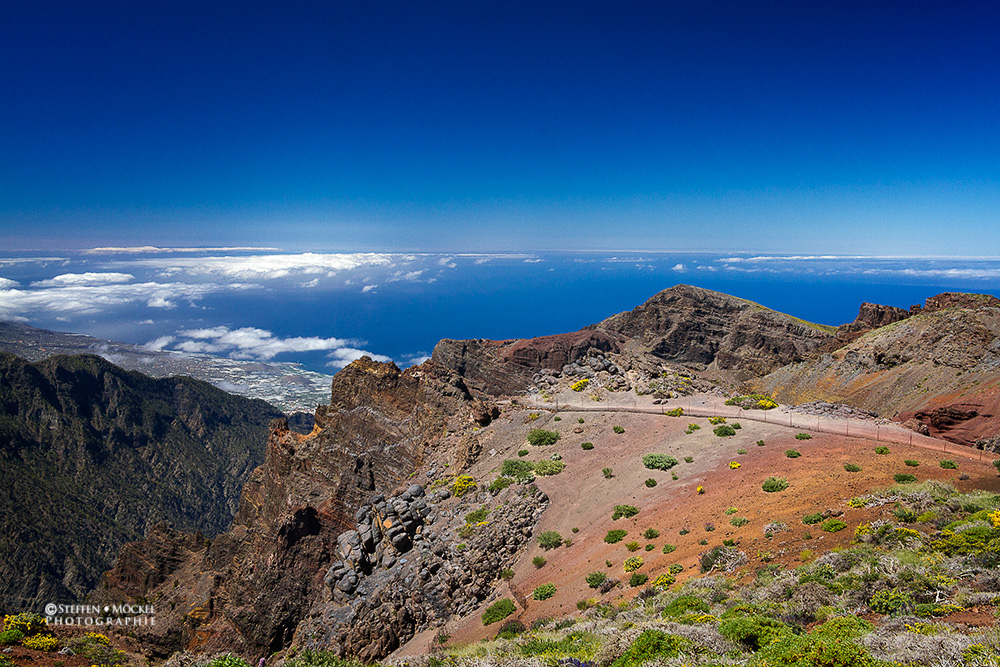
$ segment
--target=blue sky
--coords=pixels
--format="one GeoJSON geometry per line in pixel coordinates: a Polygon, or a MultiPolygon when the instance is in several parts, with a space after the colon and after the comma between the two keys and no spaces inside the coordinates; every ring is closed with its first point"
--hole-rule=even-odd
{"type": "Polygon", "coordinates": [[[114,246],[277,246],[288,250],[475,251],[614,248],[805,253],[1000,256],[1000,122],[1000,7],[994,3],[844,2],[457,3],[39,2],[0,5],[0,245],[8,249],[114,246]]]}

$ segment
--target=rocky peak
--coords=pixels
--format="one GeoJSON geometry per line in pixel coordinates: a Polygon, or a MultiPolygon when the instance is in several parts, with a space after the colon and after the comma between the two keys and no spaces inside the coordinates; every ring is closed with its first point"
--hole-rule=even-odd
{"type": "Polygon", "coordinates": [[[868,331],[906,319],[911,316],[911,311],[891,306],[865,302],[860,305],[858,317],[854,321],[840,326],[837,330],[837,339],[843,343],[853,341],[868,331]]]}
{"type": "Polygon", "coordinates": [[[951,308],[995,308],[1000,307],[1000,299],[988,294],[946,292],[928,298],[925,302],[924,311],[933,312],[951,308]]]}

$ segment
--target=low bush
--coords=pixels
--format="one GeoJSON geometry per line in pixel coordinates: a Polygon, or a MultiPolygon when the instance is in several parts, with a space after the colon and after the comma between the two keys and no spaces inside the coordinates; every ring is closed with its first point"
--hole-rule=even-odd
{"type": "Polygon", "coordinates": [[[512,620],[503,624],[498,631],[497,636],[506,639],[513,639],[522,634],[528,629],[519,620],[512,620]]]}
{"type": "Polygon", "coordinates": [[[633,572],[629,579],[629,587],[636,587],[640,586],[644,584],[648,581],[648,575],[644,573],[633,572]]]}
{"type": "Polygon", "coordinates": [[[907,484],[916,482],[917,479],[915,475],[905,473],[896,473],[893,477],[895,482],[901,484],[907,484]]]}
{"type": "Polygon", "coordinates": [[[830,518],[822,523],[821,528],[823,531],[832,533],[837,532],[846,528],[847,524],[841,520],[830,518]]]}
{"type": "Polygon", "coordinates": [[[740,527],[749,523],[749,519],[742,517],[734,517],[730,520],[730,524],[736,527],[740,527]]]}
{"type": "Polygon", "coordinates": [[[641,547],[637,541],[631,541],[625,545],[626,549],[630,552],[635,552],[641,547]]]}
{"type": "Polygon", "coordinates": [[[546,558],[540,555],[539,555],[532,558],[532,563],[535,567],[539,569],[544,566],[547,562],[546,558]]]}
{"type": "Polygon", "coordinates": [[[589,587],[595,589],[599,588],[607,578],[607,574],[600,572],[594,572],[589,574],[584,578],[589,587]]]}
{"type": "Polygon", "coordinates": [[[629,505],[616,505],[611,516],[612,520],[616,520],[620,518],[628,518],[635,515],[640,511],[637,507],[629,505]]]}
{"type": "Polygon", "coordinates": [[[659,537],[660,533],[659,531],[653,528],[647,528],[643,533],[643,537],[647,539],[647,540],[651,540],[655,539],[659,537]]]}
{"type": "Polygon", "coordinates": [[[37,635],[27,636],[22,639],[21,644],[26,648],[39,651],[50,652],[55,650],[58,645],[58,641],[54,636],[42,634],[35,634],[37,635]]]}
{"type": "Polygon", "coordinates": [[[613,477],[613,472],[612,468],[608,467],[604,467],[606,468],[602,468],[602,473],[604,477],[604,478],[609,479],[613,477]]]}
{"type": "Polygon", "coordinates": [[[645,545],[645,551],[653,551],[655,548],[655,544],[651,543],[649,543],[645,545]]]}
{"type": "Polygon", "coordinates": [[[657,630],[645,630],[629,647],[624,654],[612,663],[610,667],[640,667],[650,662],[662,662],[668,659],[677,658],[682,652],[687,654],[693,651],[694,646],[691,640],[657,630]]]}
{"type": "Polygon", "coordinates": [[[549,530],[551,531],[546,531],[540,534],[538,538],[538,542],[541,547],[546,550],[557,548],[563,544],[563,538],[558,532],[549,530]]]}
{"type": "Polygon", "coordinates": [[[676,550],[676,545],[670,544],[665,544],[662,550],[662,553],[667,554],[672,552],[676,550]]]}
{"type": "Polygon", "coordinates": [[[779,637],[762,647],[750,662],[753,667],[774,666],[787,666],[804,667],[808,666],[839,667],[874,667],[891,664],[875,660],[867,649],[850,641],[837,640],[811,635],[799,635],[787,634],[779,637]]]}
{"type": "Polygon", "coordinates": [[[21,632],[24,637],[29,637],[41,633],[49,633],[48,624],[46,618],[37,613],[31,612],[23,612],[15,615],[8,615],[4,617],[4,622],[3,626],[5,630],[15,629],[21,632]]]}
{"type": "Polygon", "coordinates": [[[657,482],[656,480],[652,478],[647,478],[644,483],[646,487],[651,488],[657,486],[657,482]]]}
{"type": "Polygon", "coordinates": [[[570,386],[572,390],[576,392],[580,392],[586,389],[589,384],[590,380],[585,378],[574,383],[570,386]]]}
{"type": "Polygon", "coordinates": [[[548,599],[554,596],[556,592],[556,588],[554,584],[548,583],[535,588],[532,594],[532,598],[539,601],[548,599]]]}
{"type": "Polygon", "coordinates": [[[807,525],[812,525],[820,523],[822,520],[822,515],[819,513],[806,514],[802,519],[802,522],[807,525]]]}
{"type": "Polygon", "coordinates": [[[615,425],[612,429],[614,433],[619,434],[621,434],[625,432],[625,428],[619,425],[615,425]]]}
{"type": "Polygon", "coordinates": [[[944,469],[957,469],[958,467],[954,461],[950,460],[941,460],[939,463],[940,467],[944,469]]]}
{"type": "Polygon", "coordinates": [[[22,631],[16,628],[9,628],[0,632],[0,646],[6,646],[15,645],[21,642],[24,637],[24,635],[22,631]]]}
{"type": "Polygon", "coordinates": [[[593,443],[588,441],[589,442],[585,442],[581,443],[581,449],[589,451],[594,449],[594,447],[593,443]]]}
{"type": "Polygon", "coordinates": [[[912,601],[910,595],[906,592],[894,588],[877,592],[869,599],[869,606],[874,612],[884,614],[891,614],[904,609],[908,607],[912,601]]]}
{"type": "Polygon", "coordinates": [[[812,439],[813,435],[806,433],[797,433],[794,437],[798,440],[807,440],[812,439]]]}
{"type": "Polygon", "coordinates": [[[623,566],[625,572],[632,572],[641,568],[644,562],[643,558],[640,556],[634,556],[628,558],[624,561],[623,566]]]}
{"type": "Polygon", "coordinates": [[[844,470],[848,472],[858,472],[862,471],[861,466],[853,463],[845,463],[844,466],[844,470]]]}
{"type": "Polygon", "coordinates": [[[672,409],[668,410],[664,413],[666,416],[677,417],[683,416],[684,412],[683,413],[683,408],[679,407],[672,409]]]}
{"type": "Polygon", "coordinates": [[[455,497],[460,497],[475,489],[477,485],[475,479],[468,475],[459,475],[455,480],[452,486],[452,492],[455,497]]]}
{"type": "Polygon", "coordinates": [[[779,492],[788,488],[788,482],[783,478],[771,476],[762,485],[762,489],[766,492],[779,492]]]}
{"type": "Polygon", "coordinates": [[[554,445],[560,438],[560,434],[555,431],[551,431],[539,428],[531,430],[527,437],[528,442],[534,446],[543,446],[554,445]]]}
{"type": "Polygon", "coordinates": [[[514,478],[501,476],[495,479],[486,489],[494,496],[515,482],[514,478]]]}
{"type": "Polygon", "coordinates": [[[823,637],[836,640],[844,640],[857,638],[870,633],[874,630],[874,625],[868,621],[854,615],[850,616],[840,616],[831,618],[811,631],[814,636],[823,637]]]}
{"type": "Polygon", "coordinates": [[[626,530],[615,529],[613,530],[609,530],[604,538],[604,542],[609,544],[613,544],[621,541],[627,534],[626,530]]]}
{"type": "Polygon", "coordinates": [[[692,456],[685,456],[683,460],[687,463],[693,463],[694,459],[692,456]]]}
{"type": "Polygon", "coordinates": [[[786,457],[791,458],[797,458],[801,456],[800,452],[794,449],[789,449],[785,451],[785,453],[786,457]]]}
{"type": "Polygon", "coordinates": [[[709,424],[713,425],[717,425],[726,423],[726,418],[719,416],[708,417],[709,424]]]}
{"type": "Polygon", "coordinates": [[[710,609],[709,605],[701,599],[693,595],[688,594],[679,596],[665,606],[662,615],[666,618],[674,618],[682,616],[689,613],[707,613],[710,609]]]}
{"type": "Polygon", "coordinates": [[[765,441],[763,440],[759,440],[755,442],[757,446],[765,446],[765,441]]]}
{"type": "Polygon", "coordinates": [[[532,466],[534,473],[539,476],[549,476],[558,474],[564,470],[567,464],[560,460],[541,460],[543,461],[534,462],[532,466]]]}
{"type": "Polygon", "coordinates": [[[751,616],[737,616],[724,620],[719,626],[719,632],[726,638],[752,650],[757,651],[775,641],[793,634],[792,628],[781,621],[763,616],[749,615],[751,616]]]}
{"type": "Polygon", "coordinates": [[[908,460],[904,460],[904,464],[907,466],[912,467],[917,467],[920,465],[919,462],[920,461],[907,459],[908,460]]]}
{"type": "Polygon", "coordinates": [[[651,469],[668,470],[678,464],[677,459],[671,456],[660,454],[646,454],[642,459],[644,467],[651,469]]]}
{"type": "Polygon", "coordinates": [[[885,455],[889,454],[890,452],[889,448],[884,446],[880,446],[875,448],[875,450],[874,450],[876,454],[885,455]]]}
{"type": "Polygon", "coordinates": [[[519,450],[518,452],[518,456],[521,457],[527,456],[529,454],[529,450],[519,450]]]}
{"type": "Polygon", "coordinates": [[[484,626],[489,625],[504,619],[512,614],[516,611],[516,607],[513,601],[509,599],[502,599],[489,606],[485,611],[482,617],[482,622],[484,626]]]}
{"type": "Polygon", "coordinates": [[[730,437],[736,435],[736,430],[731,426],[725,424],[721,424],[713,429],[714,434],[719,437],[730,437]]]}

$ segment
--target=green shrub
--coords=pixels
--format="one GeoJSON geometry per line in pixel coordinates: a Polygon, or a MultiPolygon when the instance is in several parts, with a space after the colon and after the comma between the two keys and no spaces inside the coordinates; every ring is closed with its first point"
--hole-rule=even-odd
{"type": "MultiPolygon", "coordinates": [[[[215,658],[204,667],[249,667],[249,664],[243,659],[230,654],[215,658]]],[[[309,657],[306,661],[299,661],[303,665],[321,665],[329,662],[329,659],[320,652],[317,652],[317,654],[309,657]]]]}
{"type": "Polygon", "coordinates": [[[737,454],[740,455],[745,455],[747,452],[747,450],[742,448],[737,450],[737,454]]]}
{"type": "Polygon", "coordinates": [[[649,543],[645,545],[645,551],[653,551],[655,548],[655,544],[651,543],[649,543]]]}
{"type": "Polygon", "coordinates": [[[533,464],[528,461],[508,459],[501,464],[500,473],[502,476],[522,479],[531,475],[533,470],[533,464]]]}
{"type": "Polygon", "coordinates": [[[757,446],[765,446],[765,441],[763,440],[759,440],[755,442],[757,446]]]}
{"type": "Polygon", "coordinates": [[[559,416],[555,416],[553,419],[553,421],[557,421],[555,422],[561,421],[562,418],[559,416]]]}
{"type": "Polygon", "coordinates": [[[665,544],[662,551],[665,555],[672,552],[676,550],[676,545],[669,544],[665,544]]]}
{"type": "Polygon", "coordinates": [[[731,525],[736,527],[740,527],[749,523],[749,519],[742,517],[733,517],[730,521],[731,525]]]}
{"type": "Polygon", "coordinates": [[[607,577],[605,573],[599,572],[594,572],[587,575],[584,579],[590,588],[597,589],[603,584],[607,577]]]}
{"type": "Polygon", "coordinates": [[[798,440],[807,440],[812,439],[813,435],[806,433],[797,433],[794,437],[798,440]]]}
{"type": "Polygon", "coordinates": [[[642,459],[644,467],[650,469],[668,470],[678,464],[678,461],[674,457],[662,454],[646,454],[642,459]]]}
{"type": "Polygon", "coordinates": [[[848,472],[860,472],[862,469],[862,467],[856,464],[852,463],[845,463],[844,466],[844,470],[848,472]]]}
{"type": "Polygon", "coordinates": [[[730,437],[736,435],[736,430],[731,426],[724,424],[714,427],[713,432],[717,437],[730,437]]]}
{"type": "Polygon", "coordinates": [[[524,624],[517,620],[512,620],[503,624],[498,631],[497,636],[498,637],[506,639],[513,639],[524,633],[527,629],[524,624]]]}
{"type": "Polygon", "coordinates": [[[905,484],[912,483],[916,482],[917,478],[911,474],[901,473],[897,473],[893,476],[895,483],[905,484]]]}
{"type": "Polygon", "coordinates": [[[0,632],[0,645],[5,646],[15,645],[21,642],[24,637],[24,633],[20,630],[12,627],[0,632]]]}
{"type": "Polygon", "coordinates": [[[611,663],[611,667],[640,667],[650,662],[678,657],[682,652],[686,654],[693,652],[694,645],[691,640],[657,630],[646,630],[637,638],[621,657],[611,663]]]}
{"type": "Polygon", "coordinates": [[[640,586],[644,584],[648,581],[648,575],[643,573],[633,572],[629,579],[629,587],[636,587],[640,586]]]}
{"type": "Polygon", "coordinates": [[[679,407],[672,409],[668,410],[664,413],[666,416],[677,417],[683,416],[684,412],[683,413],[683,408],[679,407]]]}
{"type": "Polygon", "coordinates": [[[954,461],[950,460],[941,460],[939,463],[940,467],[944,469],[957,469],[958,467],[954,461]]]}
{"type": "Polygon", "coordinates": [[[554,596],[556,592],[556,588],[554,584],[548,583],[535,588],[532,594],[532,598],[539,601],[548,599],[554,596]]]}
{"type": "Polygon", "coordinates": [[[482,622],[484,626],[489,625],[504,619],[512,614],[516,611],[516,607],[513,601],[509,599],[502,599],[489,606],[485,611],[482,617],[482,622]]]}
{"type": "Polygon", "coordinates": [[[709,423],[714,426],[715,425],[723,424],[726,422],[726,418],[719,416],[714,416],[708,418],[709,423]]]}
{"type": "Polygon", "coordinates": [[[737,616],[722,621],[719,626],[719,632],[728,639],[756,651],[779,639],[792,635],[792,628],[778,620],[762,616],[737,616]]]}
{"type": "Polygon", "coordinates": [[[751,667],[775,667],[779,666],[794,667],[873,667],[890,664],[873,659],[867,649],[852,642],[808,635],[796,635],[788,634],[779,637],[759,650],[750,662],[751,667]]]}
{"type": "Polygon", "coordinates": [[[528,442],[534,446],[546,446],[555,444],[560,438],[559,432],[544,430],[546,429],[537,428],[531,430],[527,437],[528,442]]]}
{"type": "Polygon", "coordinates": [[[634,552],[638,550],[640,546],[637,541],[631,541],[625,545],[626,549],[630,552],[634,552]]]}
{"type": "Polygon", "coordinates": [[[651,488],[657,486],[657,482],[656,480],[652,478],[647,478],[644,483],[646,487],[651,488]]]}
{"type": "Polygon", "coordinates": [[[891,614],[904,609],[911,604],[911,599],[909,594],[903,591],[896,589],[890,589],[876,592],[869,601],[869,606],[875,613],[891,614]]]}
{"type": "Polygon", "coordinates": [[[920,465],[919,462],[920,461],[908,459],[903,461],[906,466],[913,467],[917,467],[920,465]]]}
{"type": "Polygon", "coordinates": [[[539,555],[532,558],[532,562],[535,567],[540,569],[542,567],[548,562],[543,556],[539,555]]]}
{"type": "Polygon", "coordinates": [[[762,485],[762,489],[766,492],[779,492],[787,489],[788,485],[787,481],[783,478],[771,476],[762,485]]]}
{"type": "Polygon", "coordinates": [[[550,530],[544,532],[539,535],[538,540],[539,545],[545,550],[549,550],[555,548],[557,548],[563,544],[563,538],[558,532],[550,530]]]}
{"type": "Polygon", "coordinates": [[[604,467],[606,468],[602,468],[602,472],[603,476],[607,479],[609,479],[613,477],[613,472],[612,468],[608,467],[604,467]]]}
{"type": "Polygon", "coordinates": [[[581,449],[589,451],[594,449],[594,447],[593,443],[588,441],[589,442],[585,442],[581,443],[581,449]]]}
{"type": "Polygon", "coordinates": [[[48,624],[46,618],[37,613],[31,612],[22,612],[15,615],[9,615],[4,617],[4,630],[14,629],[19,630],[25,638],[41,633],[49,633],[48,624]]]}
{"type": "Polygon", "coordinates": [[[623,568],[625,572],[632,572],[641,568],[644,562],[643,558],[640,556],[634,556],[626,559],[623,564],[623,568]]]}
{"type": "Polygon", "coordinates": [[[840,616],[831,618],[811,631],[814,636],[838,640],[854,639],[870,633],[874,630],[874,625],[868,621],[854,615],[850,616],[840,616]]]}
{"type": "Polygon", "coordinates": [[[628,505],[615,505],[612,515],[612,520],[616,520],[620,518],[628,518],[636,515],[640,510],[634,506],[628,505]]]}
{"type": "Polygon", "coordinates": [[[786,457],[791,458],[797,458],[801,456],[800,452],[794,449],[789,449],[785,451],[785,453],[786,457]]]}
{"type": "Polygon", "coordinates": [[[541,460],[543,461],[534,462],[532,466],[534,473],[539,476],[549,476],[558,474],[564,470],[567,464],[560,460],[541,460]]]}
{"type": "Polygon", "coordinates": [[[627,535],[627,530],[615,529],[613,530],[609,530],[604,538],[604,542],[609,544],[613,544],[619,542],[627,535]]]}
{"type": "Polygon", "coordinates": [[[652,540],[658,538],[661,533],[657,530],[651,527],[646,529],[643,533],[643,537],[648,540],[652,540]]]}
{"type": "Polygon", "coordinates": [[[703,613],[707,613],[710,608],[706,602],[696,596],[688,594],[679,596],[666,605],[662,613],[663,617],[668,618],[674,618],[682,616],[686,614],[698,612],[703,613]]]}
{"type": "Polygon", "coordinates": [[[832,533],[840,531],[847,527],[846,523],[838,519],[830,518],[822,523],[821,528],[823,531],[832,533]]]}
{"type": "Polygon", "coordinates": [[[694,432],[695,431],[700,430],[700,425],[699,425],[695,423],[689,423],[685,432],[689,434],[694,432]]]}
{"type": "Polygon", "coordinates": [[[617,434],[621,434],[625,432],[625,428],[619,425],[614,425],[612,431],[617,434]]]}
{"type": "Polygon", "coordinates": [[[505,568],[501,571],[500,578],[506,581],[510,581],[514,576],[514,570],[510,568],[505,568]]]}
{"type": "Polygon", "coordinates": [[[694,459],[692,456],[685,456],[683,460],[687,463],[693,463],[694,459]]]}
{"type": "Polygon", "coordinates": [[[490,513],[490,510],[484,506],[479,509],[467,514],[465,518],[465,522],[475,524],[484,521],[490,513]]]}
{"type": "Polygon", "coordinates": [[[492,494],[495,495],[514,483],[514,478],[501,476],[495,479],[486,489],[492,494]]]}
{"type": "Polygon", "coordinates": [[[813,525],[822,522],[822,515],[819,513],[806,514],[802,519],[802,522],[807,525],[813,525]]]}
{"type": "Polygon", "coordinates": [[[876,454],[885,455],[889,454],[890,452],[889,448],[884,446],[880,446],[875,448],[875,450],[874,450],[876,454]]]}

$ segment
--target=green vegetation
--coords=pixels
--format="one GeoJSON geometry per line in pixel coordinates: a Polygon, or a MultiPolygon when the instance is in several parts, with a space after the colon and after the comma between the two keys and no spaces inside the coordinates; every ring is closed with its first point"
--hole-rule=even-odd
{"type": "Polygon", "coordinates": [[[777,404],[770,396],[757,394],[748,394],[734,397],[727,399],[725,404],[729,406],[737,406],[747,410],[755,409],[768,410],[776,408],[777,404]]]}
{"type": "Polygon", "coordinates": [[[694,459],[692,456],[685,456],[683,460],[687,463],[693,463],[694,459]]]}
{"type": "Polygon", "coordinates": [[[831,518],[822,523],[821,528],[823,531],[832,533],[837,532],[846,528],[847,524],[839,519],[831,518]]]}
{"type": "Polygon", "coordinates": [[[581,449],[588,451],[594,449],[594,447],[593,443],[588,441],[589,442],[585,442],[581,443],[581,449]]]}
{"type": "Polygon", "coordinates": [[[535,567],[539,569],[545,565],[548,561],[542,556],[539,555],[532,558],[532,563],[535,567]]]}
{"type": "MultiPolygon", "coordinates": [[[[227,654],[216,658],[207,663],[206,667],[249,667],[249,664],[243,659],[231,654],[227,654]]],[[[300,656],[300,665],[320,665],[329,664],[325,662],[326,657],[321,653],[314,653],[304,662],[300,656]]]]}
{"type": "Polygon", "coordinates": [[[497,494],[515,482],[515,480],[510,477],[498,477],[486,488],[491,494],[495,495],[497,494]]]}
{"type": "Polygon", "coordinates": [[[648,581],[648,575],[644,573],[635,572],[631,574],[628,582],[630,587],[636,587],[640,586],[644,584],[648,581]]]}
{"type": "Polygon", "coordinates": [[[627,531],[618,529],[609,530],[604,538],[604,542],[609,544],[613,544],[619,542],[627,535],[627,531]]]}
{"type": "Polygon", "coordinates": [[[813,435],[806,433],[797,433],[794,437],[798,440],[807,440],[812,439],[813,435]]]}
{"type": "Polygon", "coordinates": [[[763,440],[759,440],[755,442],[757,446],[765,446],[765,441],[763,440]]]}
{"type": "Polygon", "coordinates": [[[643,537],[648,540],[652,540],[658,538],[661,532],[653,528],[647,528],[643,533],[643,537]]]}
{"type": "Polygon", "coordinates": [[[749,523],[749,519],[742,517],[734,517],[730,520],[730,524],[736,527],[740,527],[749,523]]]}
{"type": "Polygon", "coordinates": [[[713,432],[717,437],[730,437],[736,435],[736,430],[731,426],[724,424],[714,427],[713,432]]]}
{"type": "Polygon", "coordinates": [[[906,466],[913,467],[917,467],[920,465],[919,462],[920,461],[908,459],[903,461],[906,466]]]}
{"type": "Polygon", "coordinates": [[[634,552],[638,550],[640,546],[638,542],[633,540],[629,542],[625,545],[626,549],[630,552],[634,552]]]}
{"type": "Polygon", "coordinates": [[[875,453],[881,455],[886,455],[890,453],[890,451],[888,447],[882,446],[880,446],[875,448],[875,453]]]}
{"type": "Polygon", "coordinates": [[[807,525],[812,525],[820,523],[822,520],[822,515],[819,513],[806,514],[802,519],[802,522],[807,525]]]}
{"type": "Polygon", "coordinates": [[[670,544],[665,544],[663,548],[662,553],[666,554],[671,553],[677,549],[676,545],[670,544]]]}
{"type": "Polygon", "coordinates": [[[548,583],[535,588],[532,594],[532,598],[539,601],[548,599],[554,596],[556,592],[556,588],[554,584],[548,583]]]}
{"type": "Polygon", "coordinates": [[[772,476],[767,479],[762,485],[762,489],[766,492],[779,492],[788,488],[788,483],[784,478],[772,476]]]}
{"type": "Polygon", "coordinates": [[[647,478],[644,483],[646,487],[652,488],[658,485],[656,480],[652,478],[647,478]]]}
{"type": "Polygon", "coordinates": [[[671,456],[660,454],[648,454],[643,456],[643,465],[648,469],[668,470],[678,464],[677,459],[671,456]]]}
{"type": "Polygon", "coordinates": [[[852,463],[845,463],[844,466],[844,470],[848,472],[858,472],[862,471],[862,467],[856,464],[852,463]]]}
{"type": "Polygon", "coordinates": [[[714,426],[717,425],[726,423],[726,418],[719,416],[714,416],[708,418],[709,423],[714,426]]]}
{"type": "Polygon", "coordinates": [[[529,450],[519,450],[518,452],[518,456],[521,457],[527,456],[529,454],[529,450]]]}
{"type": "Polygon", "coordinates": [[[563,544],[563,537],[556,531],[551,530],[543,532],[539,535],[538,540],[539,545],[545,550],[557,548],[563,544]]]}
{"type": "Polygon", "coordinates": [[[611,667],[641,667],[647,663],[668,659],[677,658],[683,651],[686,655],[693,650],[693,644],[690,640],[658,630],[646,630],[637,638],[621,657],[611,663],[611,667]]]}
{"type": "Polygon", "coordinates": [[[684,412],[683,413],[683,408],[679,407],[672,409],[668,410],[664,413],[666,416],[677,417],[683,416],[684,412]]]}
{"type": "Polygon", "coordinates": [[[694,612],[707,613],[710,609],[709,605],[700,598],[696,596],[688,594],[679,596],[666,605],[662,613],[663,618],[677,618],[694,612]]]}
{"type": "Polygon", "coordinates": [[[528,442],[534,446],[545,446],[554,445],[560,438],[560,434],[555,431],[551,431],[539,428],[531,430],[527,437],[528,442]]]}
{"type": "Polygon", "coordinates": [[[503,599],[494,603],[487,608],[482,617],[482,622],[484,626],[489,625],[504,619],[512,614],[516,611],[516,607],[513,601],[509,599],[503,599]]]}
{"type": "Polygon", "coordinates": [[[791,458],[797,458],[801,456],[800,452],[794,449],[789,449],[785,451],[785,453],[786,457],[791,458]]]}
{"type": "Polygon", "coordinates": [[[901,473],[897,473],[892,477],[896,483],[903,484],[909,484],[917,481],[917,477],[911,474],[901,473]]]}
{"type": "Polygon", "coordinates": [[[685,432],[686,434],[690,434],[698,430],[700,430],[700,426],[698,424],[694,423],[689,423],[685,432]]]}
{"type": "Polygon", "coordinates": [[[597,589],[604,583],[607,578],[607,574],[600,572],[594,572],[587,575],[584,579],[590,588],[597,589]]]}
{"type": "Polygon", "coordinates": [[[612,431],[617,434],[621,434],[625,432],[625,428],[619,425],[614,425],[612,431]]]}
{"type": "Polygon", "coordinates": [[[639,511],[639,509],[631,505],[615,505],[612,515],[612,520],[616,520],[620,518],[628,518],[636,515],[639,511]]]}
{"type": "Polygon", "coordinates": [[[604,478],[609,479],[613,477],[613,472],[612,468],[608,467],[604,467],[606,468],[602,468],[602,473],[604,477],[604,478]]]}
{"type": "Polygon", "coordinates": [[[944,469],[957,469],[958,467],[954,461],[950,460],[941,460],[939,463],[940,467],[944,469]]]}

